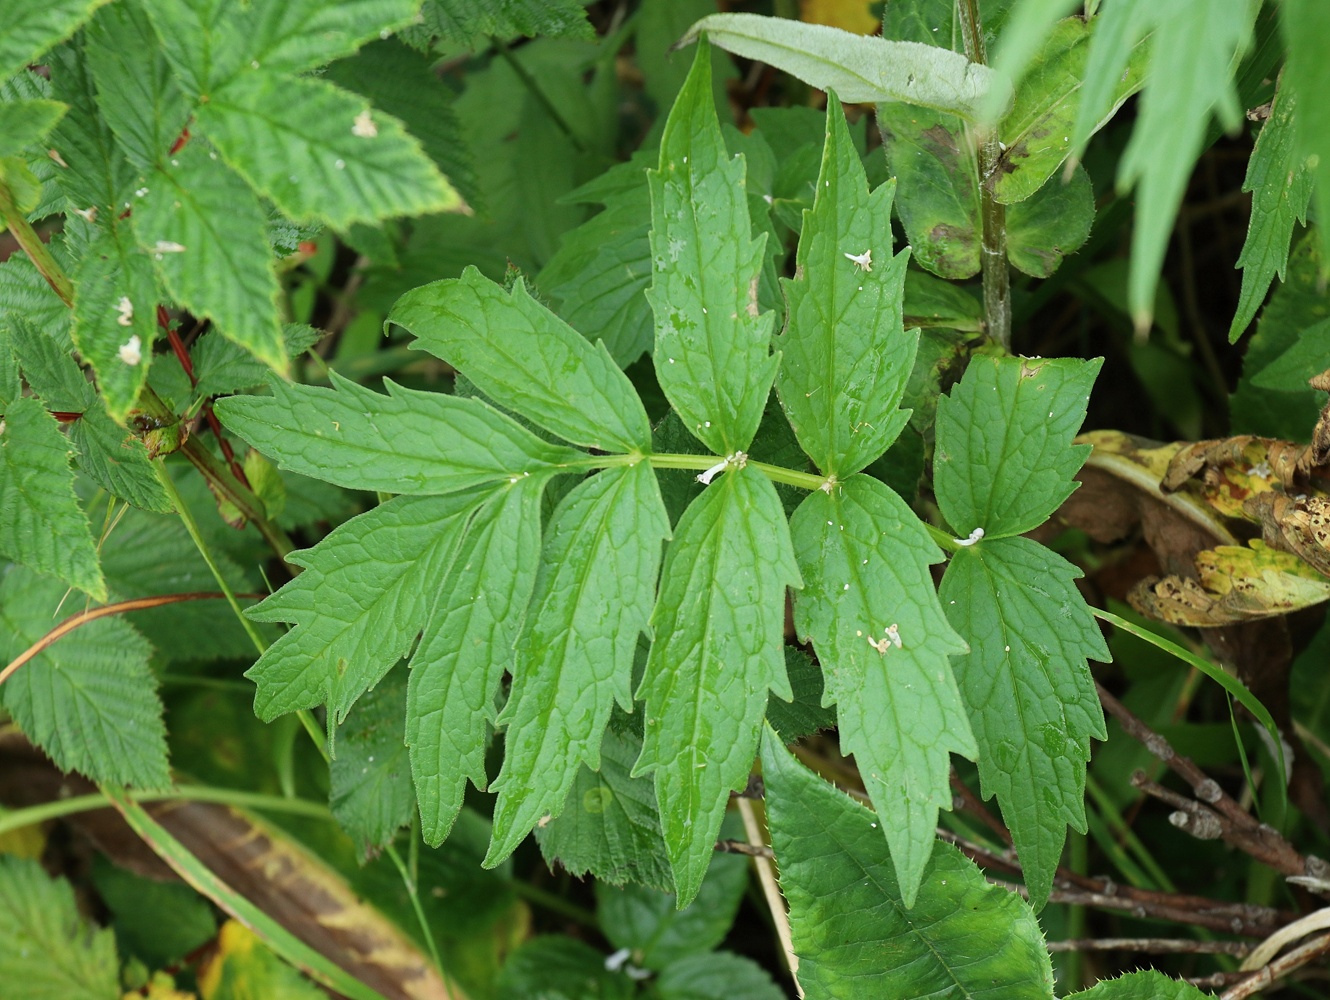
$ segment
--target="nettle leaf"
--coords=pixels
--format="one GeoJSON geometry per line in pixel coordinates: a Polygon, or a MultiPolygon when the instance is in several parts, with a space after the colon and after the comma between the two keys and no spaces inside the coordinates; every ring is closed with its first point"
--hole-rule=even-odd
{"type": "Polygon", "coordinates": [[[275,377],[270,380],[272,396],[232,396],[217,402],[216,411],[227,426],[283,468],[349,488],[421,495],[444,494],[563,467],[585,456],[573,449],[544,442],[505,415],[478,399],[407,389],[385,379],[387,397],[331,372],[332,389],[292,384],[275,377]]]}
{"type": "Polygon", "coordinates": [[[1084,420],[1090,390],[1103,360],[1002,358],[975,356],[958,386],[938,401],[934,480],[940,509],[949,524],[963,535],[982,527],[981,537],[994,538],[1021,534],[1041,524],[1077,487],[1072,478],[1091,448],[1069,444],[1084,420]]]}
{"type": "Polygon", "coordinates": [[[467,780],[483,791],[488,785],[484,759],[495,714],[495,701],[505,669],[513,664],[513,649],[535,582],[541,542],[541,498],[547,479],[531,476],[498,491],[477,512],[433,601],[416,653],[412,657],[408,693],[406,734],[425,841],[436,847],[447,836],[461,808],[467,780]]]}
{"type": "Polygon", "coordinates": [[[154,261],[170,294],[198,318],[209,317],[222,335],[244,347],[275,368],[284,368],[287,360],[278,317],[278,285],[268,242],[264,211],[245,183],[197,139],[146,174],[142,186],[136,189],[132,219],[138,241],[154,261]]]}
{"type": "Polygon", "coordinates": [[[336,228],[396,215],[412,215],[452,210],[458,208],[461,199],[397,119],[371,108],[364,99],[322,80],[256,70],[244,72],[210,94],[210,99],[196,108],[196,121],[230,166],[285,214],[298,221],[321,221],[336,228]]]}
{"type": "Polygon", "coordinates": [[[56,125],[68,110],[67,105],[57,101],[41,99],[33,99],[0,103],[0,157],[14,156],[22,152],[24,148],[44,138],[56,125]]]}
{"type": "Polygon", "coordinates": [[[970,645],[970,654],[956,659],[955,670],[979,747],[979,773],[985,798],[996,794],[1020,858],[1031,900],[1038,906],[1047,898],[1062,851],[1067,825],[1085,833],[1084,786],[1091,738],[1107,739],[1105,723],[1086,658],[1108,662],[1111,658],[1098,627],[1074,583],[1082,572],[1059,556],[1031,540],[1020,537],[986,540],[954,554],[941,584],[942,603],[952,623],[970,645]]]}
{"type": "Polygon", "coordinates": [[[716,454],[727,455],[747,449],[758,427],[779,361],[769,350],[774,313],[758,314],[758,284],[765,253],[765,237],[751,240],[744,157],[729,157],[720,129],[711,90],[710,48],[703,40],[688,77],[670,113],[662,137],[659,169],[648,172],[651,193],[653,281],[646,294],[655,314],[655,366],[660,385],[688,429],[716,454]]]}
{"type": "Polygon", "coordinates": [[[868,476],[855,476],[828,492],[813,491],[791,519],[791,531],[804,586],[795,603],[795,626],[800,635],[812,638],[827,680],[826,702],[836,702],[842,746],[854,756],[869,795],[878,805],[904,905],[912,904],[933,851],[938,809],[951,807],[949,753],[975,758],[978,752],[948,658],[968,651],[966,644],[949,625],[934,588],[929,566],[942,560],[942,553],[909,507],[890,489],[868,476]]]}
{"type": "Polygon", "coordinates": [[[108,596],[89,523],[75,496],[69,460],[72,449],[53,417],[33,398],[12,399],[0,421],[0,554],[55,577],[101,601],[108,596]]]}
{"type": "Polygon", "coordinates": [[[504,764],[495,783],[494,838],[484,864],[491,867],[505,859],[544,816],[562,807],[582,762],[594,770],[599,767],[601,738],[615,702],[626,711],[632,708],[632,663],[639,634],[648,628],[662,541],[669,536],[669,524],[653,470],[644,461],[603,471],[584,481],[562,500],[548,527],[528,617],[517,643],[512,690],[498,723],[506,727],[504,764]]]}
{"type": "MultiPolygon", "coordinates": [[[[76,770],[96,781],[129,784],[146,789],[163,789],[171,784],[161,704],[155,678],[148,663],[153,650],[125,619],[109,617],[85,623],[29,661],[0,687],[5,705],[25,734],[63,770],[76,770]]],[[[0,578],[0,654],[8,662],[36,642],[54,626],[53,612],[64,598],[65,587],[57,581],[11,565],[0,578]]]]}
{"type": "Polygon", "coordinates": [[[800,957],[799,980],[809,1000],[863,1000],[885,996],[907,1000],[953,995],[994,1000],[1053,1000],[1052,966],[1035,915],[1017,895],[987,883],[980,869],[949,844],[937,843],[913,907],[905,904],[886,844],[875,827],[880,818],[801,766],[767,730],[761,747],[768,823],[790,917],[795,953],[800,957]]]}
{"type": "Polygon", "coordinates": [[[650,451],[650,424],[635,389],[601,344],[594,346],[532,297],[519,279],[510,294],[469,266],[460,278],[434,282],[407,293],[398,301],[387,319],[417,336],[416,344],[463,372],[479,389],[494,400],[569,442],[605,451],[642,452],[650,451]]]}
{"type": "Polygon", "coordinates": [[[107,0],[7,0],[0,12],[0,80],[7,79],[41,56],[45,51],[70,36],[87,17],[107,0]]]}
{"type": "Polygon", "coordinates": [[[1235,342],[1250,324],[1264,300],[1274,276],[1285,277],[1294,223],[1306,224],[1313,183],[1305,158],[1299,155],[1294,124],[1298,100],[1295,91],[1281,86],[1273,101],[1270,116],[1258,135],[1249,162],[1242,190],[1253,194],[1249,228],[1237,264],[1243,271],[1240,298],[1229,332],[1230,343],[1235,342]]]}
{"type": "Polygon", "coordinates": [[[325,0],[255,0],[249,7],[241,28],[246,40],[248,58],[268,71],[299,73],[352,54],[363,44],[411,23],[420,7],[420,0],[355,0],[330,4],[325,0]]]}
{"type": "Polygon", "coordinates": [[[245,674],[256,682],[255,712],[264,722],[295,710],[327,704],[330,716],[340,725],[354,702],[408,652],[425,621],[429,594],[435,591],[482,496],[470,493],[444,497],[397,497],[339,526],[313,548],[288,555],[287,560],[307,570],[246,613],[255,621],[285,621],[296,626],[272,645],[245,674]]]}
{"type": "Polygon", "coordinates": [[[691,504],[680,520],[666,554],[652,626],[656,635],[637,697],[645,701],[644,746],[634,774],[655,773],[657,798],[680,906],[694,899],[710,861],[730,791],[744,787],[752,765],[769,689],[788,702],[792,699],[782,651],[786,587],[801,586],[784,511],[770,479],[745,465],[726,472],[691,504]]]}
{"type": "Polygon", "coordinates": [[[404,734],[407,681],[404,670],[393,671],[358,701],[337,733],[338,754],[330,763],[329,805],[339,825],[354,839],[359,856],[364,859],[392,841],[398,829],[410,823],[416,807],[404,734]]]}
{"type": "Polygon", "coordinates": [[[896,184],[889,181],[870,193],[862,160],[852,142],[840,105],[833,93],[829,100],[826,141],[813,210],[804,212],[795,280],[781,279],[789,307],[788,327],[777,342],[784,357],[776,382],[781,402],[802,447],[825,475],[843,479],[863,468],[887,449],[908,420],[909,412],[898,409],[913,363],[919,335],[902,327],[902,298],[908,251],[892,256],[891,206],[896,184]]]}

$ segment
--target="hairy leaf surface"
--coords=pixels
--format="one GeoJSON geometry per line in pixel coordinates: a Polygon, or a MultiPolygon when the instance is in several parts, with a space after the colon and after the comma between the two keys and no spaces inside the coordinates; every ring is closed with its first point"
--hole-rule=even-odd
{"type": "Polygon", "coordinates": [[[68,109],[62,102],[42,99],[0,102],[0,157],[14,156],[22,152],[24,148],[38,141],[53,129],[68,109]]]}
{"type": "Polygon", "coordinates": [[[323,0],[253,0],[241,28],[246,40],[248,60],[272,72],[300,73],[354,53],[362,44],[410,23],[419,8],[419,0],[342,0],[333,4],[323,0]]]}
{"type": "Polygon", "coordinates": [[[87,17],[107,0],[7,0],[0,11],[0,80],[6,79],[18,72],[52,46],[70,36],[87,17]]]}
{"type": "Polygon", "coordinates": [[[928,568],[943,555],[909,507],[887,487],[866,476],[855,476],[830,492],[811,492],[790,521],[795,553],[805,584],[795,604],[795,626],[801,636],[811,637],[827,680],[826,703],[836,702],[842,746],[854,756],[869,795],[878,805],[904,903],[911,906],[933,851],[938,809],[951,807],[950,752],[973,758],[978,752],[948,658],[968,651],[965,643],[947,623],[928,568]]]}
{"type": "Polygon", "coordinates": [[[1092,988],[1069,995],[1066,1000],[1208,1000],[1211,996],[1188,983],[1172,979],[1156,971],[1147,970],[1129,973],[1118,978],[1102,980],[1092,988]]]}
{"type": "Polygon", "coordinates": [[[426,0],[422,9],[423,23],[430,31],[442,35],[446,40],[471,46],[494,37],[506,39],[517,35],[590,38],[594,31],[587,20],[583,3],[579,0],[426,0]]]}

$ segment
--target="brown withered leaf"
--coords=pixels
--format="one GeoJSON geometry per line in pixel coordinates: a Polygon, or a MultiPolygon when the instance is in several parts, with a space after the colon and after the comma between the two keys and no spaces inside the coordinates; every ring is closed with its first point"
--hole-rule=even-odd
{"type": "Polygon", "coordinates": [[[1221,516],[1243,518],[1243,505],[1251,496],[1279,488],[1289,491],[1305,480],[1306,472],[1304,464],[1306,449],[1290,442],[1247,435],[1226,439],[1204,441],[1182,447],[1177,451],[1160,483],[1164,492],[1172,492],[1199,482],[1201,495],[1221,516]]]}
{"type": "Polygon", "coordinates": [[[1246,513],[1261,526],[1263,537],[1267,544],[1295,554],[1323,575],[1330,575],[1330,498],[1322,496],[1300,496],[1292,497],[1279,493],[1253,496],[1245,506],[1246,513]]]}

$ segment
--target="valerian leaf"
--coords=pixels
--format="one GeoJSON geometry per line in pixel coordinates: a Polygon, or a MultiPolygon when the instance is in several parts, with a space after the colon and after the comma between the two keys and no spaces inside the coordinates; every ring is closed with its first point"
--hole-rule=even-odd
{"type": "Polygon", "coordinates": [[[774,314],[758,314],[758,286],[765,250],[765,237],[751,241],[744,158],[728,156],[712,99],[709,45],[702,41],[690,73],[665,125],[658,169],[648,173],[651,192],[653,281],[647,295],[655,316],[655,366],[660,385],[690,432],[720,456],[746,450],[757,430],[780,358],[769,353],[774,314]]]}
{"type": "Polygon", "coordinates": [[[952,527],[964,535],[981,528],[978,537],[994,538],[1020,534],[1041,524],[1077,487],[1072,477],[1087,457],[1090,447],[1070,445],[1084,419],[1090,390],[1102,361],[976,357],[972,360],[960,384],[938,402],[935,486],[942,513],[952,527]]]}
{"type": "Polygon", "coordinates": [[[541,499],[546,480],[542,477],[523,477],[516,484],[499,489],[475,515],[442,585],[437,588],[417,650],[412,659],[408,691],[406,736],[425,840],[436,847],[447,836],[461,808],[467,780],[483,791],[487,786],[485,755],[495,714],[495,701],[505,669],[513,665],[513,648],[534,586],[540,553],[541,499]]]}
{"type": "Polygon", "coordinates": [[[377,393],[333,373],[333,389],[295,385],[273,377],[271,396],[233,396],[217,402],[216,410],[226,425],[283,468],[349,488],[421,495],[447,493],[548,471],[583,457],[580,452],[543,441],[481,400],[407,389],[385,380],[389,396],[377,393]]]}
{"type": "Polygon", "coordinates": [[[498,723],[506,726],[504,765],[495,783],[494,839],[485,862],[490,867],[505,859],[544,816],[561,808],[581,763],[598,768],[600,741],[615,701],[626,711],[632,707],[632,663],[638,635],[648,627],[662,540],[669,536],[669,524],[653,471],[646,462],[604,470],[580,484],[561,502],[549,525],[527,620],[517,642],[512,691],[498,723]]]}
{"type": "Polygon", "coordinates": [[[951,808],[949,753],[974,758],[978,752],[948,658],[969,649],[947,622],[933,585],[929,565],[941,561],[942,553],[909,507],[893,491],[867,476],[855,476],[828,492],[812,492],[790,520],[795,553],[805,584],[795,603],[795,626],[801,636],[811,637],[827,681],[826,702],[836,702],[842,746],[854,756],[869,795],[878,804],[904,904],[912,905],[933,851],[938,808],[951,808]]]}
{"type": "Polygon", "coordinates": [[[744,786],[751,768],[769,689],[788,702],[792,697],[782,655],[785,589],[801,585],[783,509],[771,481],[753,468],[746,466],[726,472],[691,504],[678,523],[664,563],[658,600],[651,620],[656,635],[637,697],[645,700],[644,746],[634,774],[654,773],[662,825],[681,907],[694,899],[709,864],[730,791],[744,786]]]}
{"type": "Polygon", "coordinates": [[[840,105],[833,93],[828,107],[826,140],[813,210],[804,212],[795,280],[781,279],[789,306],[788,327],[778,342],[784,358],[776,381],[782,405],[803,448],[824,474],[844,479],[871,463],[893,442],[910,415],[898,408],[912,367],[919,334],[902,327],[902,298],[908,251],[892,256],[891,206],[896,184],[889,181],[870,193],[862,161],[852,142],[840,105]]]}
{"type": "Polygon", "coordinates": [[[798,764],[769,729],[762,740],[762,762],[767,791],[767,816],[783,892],[789,903],[794,949],[800,960],[799,979],[809,1000],[861,1000],[889,996],[896,1000],[921,1000],[950,994],[984,1000],[1053,1000],[1052,968],[1037,920],[1019,896],[987,883],[978,867],[949,844],[937,843],[913,907],[905,904],[886,843],[875,828],[880,818],[798,764]]]}
{"type": "Polygon", "coordinates": [[[1073,565],[1037,543],[1023,538],[989,539],[954,554],[940,587],[943,606],[952,623],[969,644],[971,653],[956,660],[955,670],[979,747],[979,772],[984,796],[996,794],[1022,864],[1031,901],[1038,906],[1047,898],[1063,847],[1067,825],[1085,832],[1084,787],[1091,738],[1106,739],[1105,723],[1086,658],[1108,662],[1110,656],[1099,629],[1073,581],[1082,574],[1073,565]]]}
{"type": "Polygon", "coordinates": [[[521,280],[510,294],[469,266],[460,278],[434,282],[405,294],[395,305],[387,321],[404,327],[418,338],[415,344],[454,366],[491,398],[565,440],[602,450],[623,452],[646,451],[650,449],[650,424],[635,389],[604,348],[592,344],[530,296],[521,280]]]}
{"type": "Polygon", "coordinates": [[[7,0],[0,12],[0,80],[6,79],[18,72],[52,46],[68,38],[87,17],[107,0],[7,0]]]}
{"type": "Polygon", "coordinates": [[[426,619],[428,595],[438,587],[470,519],[484,497],[474,492],[444,497],[397,497],[341,525],[313,548],[286,557],[307,570],[247,613],[255,621],[288,621],[295,626],[270,647],[245,674],[256,682],[255,713],[266,721],[295,710],[327,703],[330,715],[339,724],[357,699],[408,653],[426,619]]]}

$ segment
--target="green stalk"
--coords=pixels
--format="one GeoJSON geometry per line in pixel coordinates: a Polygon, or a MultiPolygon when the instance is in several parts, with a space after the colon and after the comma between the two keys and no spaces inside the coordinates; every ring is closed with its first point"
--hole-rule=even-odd
{"type": "Polygon", "coordinates": [[[48,248],[16,205],[9,187],[0,180],[0,212],[7,227],[39,272],[66,305],[72,309],[74,294],[72,282],[52,256],[48,248]]]}

